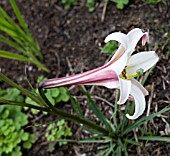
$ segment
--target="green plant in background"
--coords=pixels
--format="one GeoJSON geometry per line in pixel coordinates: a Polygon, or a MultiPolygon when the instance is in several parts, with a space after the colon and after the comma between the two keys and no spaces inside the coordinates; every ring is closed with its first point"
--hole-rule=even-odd
{"type": "Polygon", "coordinates": [[[71,6],[77,4],[77,1],[79,0],[61,0],[61,3],[64,5],[65,9],[70,9],[71,6]]]}
{"type": "MultiPolygon", "coordinates": [[[[70,96],[69,96],[67,88],[63,87],[58,87],[60,88],[49,89],[51,90],[46,90],[45,94],[46,96],[52,104],[54,107],[57,103],[64,102],[68,102],[70,98],[70,96]]],[[[45,80],[48,79],[42,76],[39,76],[37,80],[37,83],[36,88],[34,92],[38,95],[38,83],[40,83],[40,82],[45,80]]],[[[28,103],[32,104],[36,106],[40,105],[39,104],[30,98],[28,97],[26,97],[25,100],[26,103],[28,103]]],[[[34,114],[36,114],[40,111],[36,109],[34,109],[32,107],[31,112],[34,114]]],[[[26,110],[28,110],[28,108],[26,107],[23,108],[26,110]]],[[[43,113],[47,114],[46,112],[43,113]]]]}
{"type": "MultiPolygon", "coordinates": [[[[71,6],[73,6],[77,4],[78,0],[61,0],[61,3],[65,6],[63,7],[67,10],[71,8],[71,6]]],[[[86,0],[86,5],[88,8],[89,12],[90,12],[94,11],[95,7],[95,0],[86,0]]]]}
{"type": "MultiPolygon", "coordinates": [[[[127,5],[129,2],[129,0],[105,0],[105,3],[109,3],[107,2],[111,1],[115,3],[116,3],[116,7],[119,9],[123,9],[125,5],[127,5]]],[[[70,9],[70,7],[77,4],[78,0],[61,0],[61,3],[64,5],[65,9],[70,9]]],[[[95,10],[95,6],[96,2],[95,0],[86,0],[86,5],[89,11],[89,12],[93,12],[95,10]]]]}
{"type": "Polygon", "coordinates": [[[129,2],[129,0],[109,0],[116,3],[116,7],[119,9],[123,9],[125,5],[127,5],[129,2]]]}
{"type": "Polygon", "coordinates": [[[57,141],[65,138],[69,136],[72,136],[71,128],[68,127],[68,123],[63,119],[61,120],[56,123],[50,123],[48,127],[47,126],[47,131],[45,135],[46,138],[49,143],[49,149],[47,149],[51,152],[53,152],[55,148],[54,148],[57,143],[60,145],[58,146],[62,146],[63,144],[67,144],[66,140],[65,142],[59,142],[57,141]]]}
{"type": "Polygon", "coordinates": [[[95,8],[95,0],[88,0],[86,1],[86,5],[88,8],[89,12],[93,12],[95,8]]]}
{"type": "Polygon", "coordinates": [[[107,43],[106,44],[102,49],[102,53],[105,53],[110,55],[114,54],[117,48],[118,48],[118,44],[114,41],[110,41],[107,43]]]}
{"type": "MultiPolygon", "coordinates": [[[[104,0],[104,2],[106,5],[107,8],[107,4],[110,2],[112,2],[116,3],[116,6],[117,8],[122,10],[122,8],[123,10],[125,6],[129,4],[129,0],[104,0]]],[[[64,5],[65,9],[70,9],[71,7],[72,6],[77,4],[78,2],[78,0],[61,0],[61,3],[64,5]]],[[[97,1],[95,0],[86,0],[86,5],[89,11],[89,12],[93,12],[95,10],[95,6],[97,1]]],[[[160,2],[163,2],[165,4],[169,1],[167,0],[144,0],[145,3],[152,4],[156,4],[160,2]]]]}
{"type": "Polygon", "coordinates": [[[18,54],[11,52],[3,50],[0,50],[0,57],[16,60],[22,61],[29,62],[34,64],[41,69],[46,71],[49,72],[49,70],[38,60],[36,56],[37,56],[41,59],[43,59],[43,57],[40,51],[40,49],[37,41],[34,40],[28,28],[24,19],[21,14],[21,13],[14,0],[9,0],[10,3],[16,16],[19,23],[20,24],[15,23],[13,19],[6,13],[4,9],[0,6],[0,30],[7,34],[9,36],[7,37],[3,35],[0,35],[0,42],[4,43],[8,45],[17,50],[20,54],[18,54]]]}
{"type": "MultiPolygon", "coordinates": [[[[22,112],[21,107],[9,106],[7,106],[5,105],[0,107],[0,151],[0,155],[5,155],[18,156],[22,156],[21,147],[28,149],[29,149],[33,146],[32,145],[36,140],[36,136],[35,134],[31,134],[27,132],[26,132],[22,129],[23,127],[24,126],[28,124],[28,116],[22,112]]],[[[0,89],[0,98],[14,100],[20,102],[22,102],[24,99],[22,95],[20,95],[20,91],[15,88],[7,88],[6,90],[0,89]]]]}

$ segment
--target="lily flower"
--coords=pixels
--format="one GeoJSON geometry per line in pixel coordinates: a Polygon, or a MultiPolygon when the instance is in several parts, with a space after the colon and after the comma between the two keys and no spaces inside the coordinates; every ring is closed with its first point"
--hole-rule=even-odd
{"type": "Polygon", "coordinates": [[[120,98],[117,104],[124,104],[128,98],[135,101],[135,110],[133,115],[126,114],[126,117],[130,119],[136,119],[143,114],[146,106],[145,97],[149,93],[135,78],[152,67],[158,61],[158,57],[154,51],[141,52],[134,55],[132,55],[139,40],[142,38],[142,45],[144,45],[148,39],[148,32],[143,33],[140,28],[136,28],[132,30],[126,35],[126,34],[120,32],[116,32],[111,34],[106,37],[105,42],[110,42],[108,41],[114,40],[120,43],[119,47],[111,59],[108,63],[102,66],[92,70],[82,73],[60,78],[55,78],[46,80],[40,83],[39,86],[40,87],[48,89],[49,88],[53,88],[62,86],[79,85],[77,84],[86,85],[98,85],[113,89],[114,88],[120,89],[120,98]]]}

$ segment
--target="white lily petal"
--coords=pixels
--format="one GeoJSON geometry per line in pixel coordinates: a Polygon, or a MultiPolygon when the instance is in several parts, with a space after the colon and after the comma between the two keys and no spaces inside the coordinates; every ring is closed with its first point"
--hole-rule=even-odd
{"type": "Polygon", "coordinates": [[[154,51],[149,51],[151,52],[141,52],[131,56],[128,61],[126,71],[128,76],[129,75],[135,74],[138,69],[142,68],[144,71],[144,72],[151,68],[152,66],[156,64],[159,59],[157,55],[154,51]]]}
{"type": "Polygon", "coordinates": [[[118,102],[116,103],[120,104],[124,104],[128,98],[131,90],[131,81],[129,80],[119,79],[120,87],[120,97],[118,102]]]}
{"type": "Polygon", "coordinates": [[[135,111],[133,115],[131,116],[128,114],[126,114],[126,117],[129,119],[136,119],[141,115],[142,115],[145,109],[146,105],[145,98],[143,93],[138,86],[135,85],[137,84],[132,83],[131,91],[130,94],[134,97],[135,103],[135,111]]]}
{"type": "Polygon", "coordinates": [[[121,45],[125,48],[123,49],[127,49],[129,43],[129,39],[126,34],[120,32],[117,32],[113,33],[109,35],[105,38],[105,43],[106,43],[112,40],[119,41],[117,42],[121,43],[121,45]]]}
{"type": "Polygon", "coordinates": [[[146,43],[146,42],[148,39],[148,33],[147,32],[143,33],[141,29],[137,28],[136,28],[132,30],[126,35],[129,37],[130,43],[129,47],[132,49],[130,50],[132,55],[133,50],[134,51],[137,44],[142,37],[145,36],[145,38],[143,38],[142,42],[143,40],[142,44],[146,43]]]}
{"type": "Polygon", "coordinates": [[[141,84],[135,79],[131,79],[131,82],[140,89],[145,96],[149,94],[147,90],[141,85],[143,84],[141,84]]]}
{"type": "Polygon", "coordinates": [[[123,47],[121,44],[115,53],[107,64],[112,64],[116,61],[122,56],[125,51],[124,47],[123,47]]]}
{"type": "Polygon", "coordinates": [[[125,67],[127,63],[129,56],[128,58],[128,53],[124,53],[118,60],[113,63],[110,61],[109,61],[107,65],[108,65],[107,69],[113,70],[118,74],[116,75],[120,75],[122,71],[125,67]]]}
{"type": "Polygon", "coordinates": [[[110,42],[108,41],[114,40],[118,41],[120,44],[121,42],[121,44],[118,49],[115,53],[111,59],[107,64],[108,66],[108,64],[112,64],[120,58],[126,50],[127,49],[128,49],[129,42],[129,38],[124,33],[116,32],[117,33],[113,33],[107,36],[105,40],[105,42],[110,42]]]}

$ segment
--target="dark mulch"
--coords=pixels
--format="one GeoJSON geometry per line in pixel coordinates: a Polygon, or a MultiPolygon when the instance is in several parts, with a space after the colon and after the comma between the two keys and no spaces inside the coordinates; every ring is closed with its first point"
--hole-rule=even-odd
{"type": "MultiPolygon", "coordinates": [[[[33,65],[22,62],[7,60],[1,58],[0,65],[0,70],[15,81],[25,87],[29,89],[24,72],[26,65],[29,66],[27,74],[31,83],[34,85],[39,75],[44,75],[49,78],[58,77],[89,70],[103,65],[108,57],[106,54],[102,54],[100,49],[104,44],[104,39],[109,33],[117,31],[125,32],[126,33],[137,26],[150,33],[150,44],[143,49],[137,47],[138,50],[155,50],[159,56],[160,60],[157,65],[152,74],[146,82],[146,86],[150,93],[153,92],[152,96],[148,97],[147,100],[152,99],[151,112],[154,112],[168,105],[170,99],[169,94],[170,90],[169,85],[169,59],[170,43],[169,39],[170,35],[170,1],[165,4],[161,3],[153,5],[149,5],[139,0],[133,1],[123,10],[118,10],[113,3],[109,3],[103,23],[101,19],[103,8],[103,3],[97,3],[95,11],[93,13],[89,13],[85,3],[84,2],[80,2],[70,10],[65,10],[58,0],[41,0],[37,1],[31,0],[27,1],[23,0],[16,0],[18,5],[26,20],[34,38],[38,40],[43,54],[44,54],[44,64],[50,69],[51,73],[49,74],[39,70],[33,65]]],[[[89,155],[95,155],[96,151],[96,145],[90,144],[83,145],[71,144],[65,145],[61,147],[57,147],[54,153],[50,155],[47,151],[47,143],[44,137],[44,128],[39,127],[34,130],[40,131],[39,139],[30,151],[26,151],[28,155],[37,155],[35,156],[53,155],[57,156],[64,155],[75,155],[75,151],[89,155]]],[[[141,155],[166,155],[170,154],[170,144],[157,142],[153,143],[149,143],[146,147],[142,147],[141,155]]],[[[113,91],[100,87],[95,87],[93,93],[97,96],[104,98],[113,103],[114,99],[113,91]]],[[[158,129],[158,136],[165,132],[166,123],[160,118],[155,118],[153,122],[158,129]]],[[[0,4],[15,18],[11,11],[11,8],[8,1],[2,0],[0,4]]],[[[53,120],[55,118],[51,116],[39,119],[39,115],[36,122],[41,123],[53,120]]],[[[77,138],[86,135],[77,131],[77,126],[71,124],[71,126],[77,138]]],[[[77,96],[81,93],[78,88],[74,88],[71,93],[77,96]]],[[[101,109],[104,109],[105,102],[98,100],[98,104],[101,109]]],[[[0,44],[0,49],[12,50],[8,47],[0,44]]],[[[136,154],[136,150],[132,149],[131,155],[136,154]]],[[[33,118],[30,118],[30,125],[32,124],[33,118]]],[[[170,117],[170,113],[166,113],[165,115],[170,117]]],[[[1,86],[6,87],[7,85],[3,83],[1,86]]],[[[166,122],[170,122],[170,121],[167,117],[166,122]]],[[[81,98],[80,102],[84,102],[81,98]]]]}

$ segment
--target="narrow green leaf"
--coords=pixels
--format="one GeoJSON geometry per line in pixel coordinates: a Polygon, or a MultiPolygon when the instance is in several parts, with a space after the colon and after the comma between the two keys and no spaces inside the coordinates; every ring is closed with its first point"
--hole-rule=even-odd
{"type": "Polygon", "coordinates": [[[123,117],[123,119],[121,125],[121,132],[123,133],[124,132],[124,128],[127,127],[128,121],[127,116],[126,118],[126,114],[127,114],[130,102],[129,99],[126,103],[125,111],[123,117]]]}
{"type": "Polygon", "coordinates": [[[18,36],[18,34],[12,30],[5,26],[1,25],[0,26],[0,30],[4,31],[6,33],[12,37],[17,38],[18,36]]]}
{"type": "Polygon", "coordinates": [[[6,27],[12,31],[16,32],[16,34],[19,34],[17,35],[26,39],[27,37],[28,36],[24,33],[26,32],[22,32],[24,31],[13,21],[13,19],[10,20],[13,22],[9,22],[7,19],[0,15],[0,25],[4,26],[5,27],[6,27]]]}
{"type": "Polygon", "coordinates": [[[18,42],[18,45],[19,43],[22,47],[24,44],[21,39],[20,35],[19,37],[18,35],[15,31],[11,30],[6,27],[2,25],[0,25],[0,30],[6,33],[17,42],[18,42]]]}
{"type": "Polygon", "coordinates": [[[140,126],[141,125],[145,122],[157,116],[158,115],[159,115],[165,112],[170,111],[170,105],[166,107],[159,111],[160,112],[154,113],[146,117],[143,117],[139,119],[132,124],[130,125],[124,130],[123,135],[125,135],[131,131],[135,128],[140,126]]]}
{"type": "Polygon", "coordinates": [[[110,146],[105,154],[105,156],[110,156],[111,152],[112,152],[112,148],[110,146]]]}
{"type": "Polygon", "coordinates": [[[2,50],[0,50],[0,57],[11,59],[16,60],[29,62],[31,61],[27,58],[21,55],[6,51],[2,50]]]}
{"type": "Polygon", "coordinates": [[[70,95],[71,104],[72,104],[74,110],[77,114],[78,115],[83,116],[83,113],[79,104],[78,103],[77,99],[75,99],[70,95]]]}
{"type": "Polygon", "coordinates": [[[99,135],[103,135],[104,134],[100,132],[93,129],[90,129],[86,127],[80,125],[82,129],[86,130],[87,131],[91,134],[99,135]]]}
{"type": "Polygon", "coordinates": [[[15,27],[6,21],[8,20],[6,20],[2,17],[0,15],[0,24],[7,27],[8,28],[13,30],[14,28],[15,27]]]}
{"type": "Polygon", "coordinates": [[[21,45],[19,46],[25,46],[31,44],[33,45],[31,46],[35,46],[34,41],[31,42],[30,39],[20,27],[14,22],[11,23],[7,22],[8,21],[4,18],[0,17],[0,29],[6,33],[16,41],[21,45]]]}
{"type": "MultiPolygon", "coordinates": [[[[115,98],[114,105],[114,111],[112,115],[113,121],[116,128],[117,126],[117,118],[118,106],[117,101],[118,103],[118,98],[119,97],[115,98]]],[[[120,95],[120,91],[118,89],[117,93],[118,91],[118,95],[120,95]]]]}
{"type": "Polygon", "coordinates": [[[82,143],[107,143],[111,141],[109,140],[105,140],[101,139],[97,140],[93,138],[87,138],[89,139],[79,140],[71,140],[67,139],[61,140],[63,139],[59,139],[56,141],[63,142],[69,142],[82,143]]]}
{"type": "Polygon", "coordinates": [[[30,34],[29,30],[23,17],[22,16],[22,15],[14,0],[10,0],[11,5],[19,22],[20,24],[23,28],[27,34],[28,36],[30,34]]]}
{"type": "Polygon", "coordinates": [[[28,50],[27,54],[31,59],[30,58],[30,62],[34,63],[37,67],[47,72],[49,72],[49,69],[46,68],[34,55],[29,51],[28,50]]]}
{"type": "Polygon", "coordinates": [[[49,70],[37,60],[37,62],[35,62],[35,61],[25,57],[21,55],[6,51],[2,50],[0,50],[0,57],[11,59],[16,60],[30,62],[36,64],[37,66],[38,67],[46,71],[47,72],[49,72],[49,70]]]}
{"type": "Polygon", "coordinates": [[[153,67],[149,69],[149,71],[145,73],[144,78],[142,80],[141,84],[144,85],[151,72],[152,72],[155,67],[154,65],[153,67]]]}
{"type": "Polygon", "coordinates": [[[15,23],[11,17],[7,14],[1,6],[0,7],[0,15],[4,17],[6,20],[7,18],[7,21],[13,25],[15,25],[15,23]]]}
{"type": "Polygon", "coordinates": [[[121,146],[117,146],[115,153],[116,156],[122,156],[121,151],[121,146]]]}
{"type": "Polygon", "coordinates": [[[128,156],[128,152],[126,147],[124,143],[123,146],[125,156],[128,156]]]}
{"type": "Polygon", "coordinates": [[[125,139],[125,142],[133,145],[138,146],[140,145],[140,143],[135,141],[132,139],[125,139]]]}
{"type": "Polygon", "coordinates": [[[112,130],[112,129],[108,122],[107,123],[107,119],[103,114],[98,108],[97,106],[91,97],[89,93],[88,93],[83,89],[84,88],[80,86],[80,88],[82,91],[86,96],[88,101],[87,104],[99,120],[105,125],[107,130],[109,130],[110,133],[112,130]]]}
{"type": "Polygon", "coordinates": [[[108,147],[108,148],[98,153],[96,156],[107,156],[108,151],[109,153],[110,147],[108,147]]]}
{"type": "Polygon", "coordinates": [[[124,147],[122,142],[120,138],[118,138],[118,144],[123,150],[123,146],[124,147]]]}
{"type": "MultiPolygon", "coordinates": [[[[22,46],[28,45],[31,51],[32,50],[36,54],[42,59],[43,57],[40,51],[39,51],[40,49],[38,45],[37,41],[34,41],[30,33],[29,34],[25,34],[21,28],[14,22],[12,18],[10,18],[6,12],[1,8],[3,7],[0,7],[0,16],[4,18],[4,20],[8,20],[5,23],[8,21],[10,25],[10,27],[8,27],[9,30],[10,28],[10,34],[9,34],[8,34],[7,27],[6,26],[8,25],[1,25],[4,26],[3,31],[7,33],[8,35],[9,35],[22,46]],[[12,32],[13,31],[15,32],[15,37],[12,32]],[[16,36],[16,34],[17,34],[19,35],[16,36]],[[24,42],[24,44],[21,43],[24,42]]],[[[3,20],[0,20],[0,23],[3,24],[1,21],[3,20]]]]}
{"type": "Polygon", "coordinates": [[[161,136],[163,137],[159,136],[139,136],[138,139],[140,140],[153,141],[159,141],[170,142],[170,137],[165,137],[161,136]]]}
{"type": "Polygon", "coordinates": [[[27,36],[26,35],[23,31],[13,20],[12,18],[11,21],[13,22],[8,22],[8,20],[2,16],[0,14],[0,25],[9,29],[12,31],[13,31],[17,34],[18,34],[19,37],[22,37],[26,39],[27,36]]]}
{"type": "Polygon", "coordinates": [[[43,111],[53,114],[55,114],[48,108],[37,106],[30,104],[21,102],[8,100],[2,99],[0,99],[0,105],[12,105],[24,107],[32,108],[38,110],[43,111]]]}
{"type": "Polygon", "coordinates": [[[25,50],[19,45],[16,43],[1,35],[0,36],[0,42],[5,43],[14,48],[20,52],[23,52],[21,53],[25,54],[25,50]]]}
{"type": "MultiPolygon", "coordinates": [[[[9,39],[2,38],[4,36],[1,36],[1,40],[2,42],[6,43],[21,52],[25,55],[29,56],[29,62],[31,62],[35,64],[40,68],[48,72],[50,71],[44,66],[44,65],[40,63],[32,53],[33,52],[39,56],[41,58],[43,58],[42,54],[41,54],[39,46],[37,42],[33,40],[33,39],[30,33],[29,34],[29,35],[24,32],[13,20],[3,9],[4,8],[0,7],[0,30],[3,31],[8,34],[11,38],[17,42],[17,43],[14,42],[9,40],[9,39]]],[[[10,0],[10,2],[12,6],[15,11],[17,18],[20,18],[19,21],[20,22],[23,20],[24,24],[25,23],[24,19],[22,17],[22,16],[18,9],[14,0],[10,0]]],[[[27,28],[26,24],[25,25],[27,28]]]]}
{"type": "Polygon", "coordinates": [[[108,148],[110,146],[107,144],[105,145],[100,146],[102,145],[99,145],[97,148],[97,150],[100,150],[108,148]]]}

